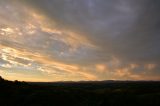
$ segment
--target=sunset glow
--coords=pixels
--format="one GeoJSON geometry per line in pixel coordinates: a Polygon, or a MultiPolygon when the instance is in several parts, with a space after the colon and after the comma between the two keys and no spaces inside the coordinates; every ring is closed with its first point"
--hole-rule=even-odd
{"type": "Polygon", "coordinates": [[[0,75],[9,80],[32,81],[70,81],[93,80],[160,80],[160,43],[159,26],[160,22],[159,7],[156,2],[141,0],[143,1],[131,0],[54,0],[0,0],[0,75]],[[149,7],[148,4],[152,4],[149,7]]]}

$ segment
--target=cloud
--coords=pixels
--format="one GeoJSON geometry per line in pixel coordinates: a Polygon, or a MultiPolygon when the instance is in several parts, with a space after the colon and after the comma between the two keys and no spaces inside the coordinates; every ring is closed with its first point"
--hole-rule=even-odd
{"type": "Polygon", "coordinates": [[[36,73],[47,73],[43,76],[53,76],[57,77],[50,79],[67,80],[101,80],[110,79],[137,80],[141,79],[146,80],[159,80],[160,73],[159,69],[160,61],[159,24],[160,23],[159,6],[160,2],[157,0],[152,1],[150,0],[113,0],[69,0],[41,0],[37,1],[29,0],[16,0],[12,1],[4,0],[0,0],[0,40],[1,54],[0,63],[3,68],[10,68],[14,66],[17,70],[19,69],[36,71],[36,73]]]}
{"type": "MultiPolygon", "coordinates": [[[[31,52],[27,50],[19,50],[16,48],[12,48],[5,46],[1,46],[2,49],[0,53],[1,53],[1,58],[2,60],[8,62],[6,63],[0,63],[2,64],[1,67],[4,68],[11,69],[16,71],[17,70],[21,70],[22,72],[26,70],[31,71],[35,71],[35,70],[39,71],[36,73],[40,73],[49,74],[50,76],[61,75],[59,76],[63,75],[63,77],[68,76],[72,77],[76,80],[77,79],[81,80],[78,78],[84,79],[84,78],[89,80],[96,79],[96,75],[95,77],[93,74],[86,72],[80,69],[82,68],[73,64],[69,64],[55,60],[51,57],[47,56],[46,55],[41,53],[42,54],[37,53],[33,51],[31,52]]],[[[69,80],[71,78],[66,78],[69,80]]],[[[59,79],[55,79],[53,80],[57,80],[59,79]]],[[[66,79],[64,78],[63,78],[64,80],[66,79]]]]}
{"type": "Polygon", "coordinates": [[[154,61],[159,53],[159,46],[155,40],[159,39],[158,32],[159,31],[156,26],[159,21],[159,15],[157,15],[159,6],[157,4],[160,2],[156,1],[152,2],[148,0],[136,1],[127,0],[115,1],[103,0],[99,1],[93,0],[92,1],[88,0],[75,1],[71,0],[64,0],[60,1],[54,1],[50,2],[48,1],[44,1],[38,2],[30,1],[32,5],[36,6],[39,10],[43,7],[44,14],[45,14],[52,19],[56,20],[58,24],[62,27],[74,30],[78,30],[85,33],[84,35],[97,45],[101,47],[104,52],[108,52],[109,56],[113,54],[121,57],[127,60],[135,60],[141,58],[139,61],[146,61],[146,59],[149,61],[154,61]]]}

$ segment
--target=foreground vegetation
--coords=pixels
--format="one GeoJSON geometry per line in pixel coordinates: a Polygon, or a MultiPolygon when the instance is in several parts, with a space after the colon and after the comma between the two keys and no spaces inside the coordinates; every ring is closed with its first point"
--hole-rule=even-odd
{"type": "Polygon", "coordinates": [[[7,81],[2,78],[0,78],[0,106],[139,106],[144,106],[148,105],[153,106],[160,106],[160,82],[152,81],[116,81],[86,82],[68,82],[46,83],[29,83],[16,81],[12,82],[13,81],[7,81]]]}

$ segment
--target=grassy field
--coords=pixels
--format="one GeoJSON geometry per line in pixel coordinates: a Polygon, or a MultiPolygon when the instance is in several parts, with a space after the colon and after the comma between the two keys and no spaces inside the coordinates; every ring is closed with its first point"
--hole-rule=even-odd
{"type": "Polygon", "coordinates": [[[160,82],[156,81],[108,81],[76,82],[50,82],[46,83],[38,82],[31,82],[7,81],[1,78],[0,79],[0,106],[143,106],[149,106],[147,105],[154,106],[160,106],[160,82]]]}

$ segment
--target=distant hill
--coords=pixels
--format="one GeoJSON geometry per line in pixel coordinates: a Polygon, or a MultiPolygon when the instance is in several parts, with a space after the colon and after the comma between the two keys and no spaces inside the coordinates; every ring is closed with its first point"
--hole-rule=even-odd
{"type": "Polygon", "coordinates": [[[160,106],[160,82],[158,81],[90,81],[84,82],[86,81],[74,82],[50,82],[46,83],[38,82],[28,82],[10,81],[4,80],[1,76],[0,79],[0,106],[144,106],[160,106]]]}

